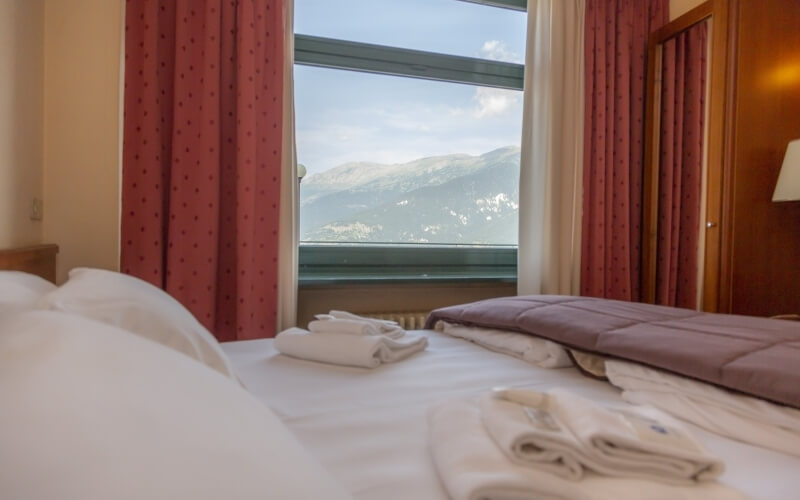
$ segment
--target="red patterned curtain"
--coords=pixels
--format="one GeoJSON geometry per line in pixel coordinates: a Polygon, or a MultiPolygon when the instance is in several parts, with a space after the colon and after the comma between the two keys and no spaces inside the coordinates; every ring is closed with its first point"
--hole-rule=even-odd
{"type": "Polygon", "coordinates": [[[280,192],[284,24],[283,0],[128,0],[126,5],[124,125],[121,248],[121,269],[165,289],[185,306],[222,341],[274,336],[276,330],[279,199],[280,192]]]}
{"type": "Polygon", "coordinates": [[[650,33],[668,21],[668,0],[587,0],[585,30],[586,115],[584,139],[584,187],[581,271],[581,293],[585,295],[625,300],[640,300],[640,260],[642,184],[647,42],[650,33]]]}
{"type": "Polygon", "coordinates": [[[656,285],[656,303],[687,308],[697,308],[698,267],[704,139],[707,52],[707,22],[696,25],[663,44],[663,61],[662,102],[659,179],[659,207],[656,285]]]}

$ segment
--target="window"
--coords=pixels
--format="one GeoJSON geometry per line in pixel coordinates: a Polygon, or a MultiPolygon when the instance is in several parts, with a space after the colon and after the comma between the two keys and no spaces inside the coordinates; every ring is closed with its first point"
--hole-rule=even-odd
{"type": "Polygon", "coordinates": [[[296,0],[295,85],[298,161],[308,170],[300,188],[301,282],[379,279],[515,279],[516,269],[517,215],[525,27],[524,0],[338,0],[296,0]]]}

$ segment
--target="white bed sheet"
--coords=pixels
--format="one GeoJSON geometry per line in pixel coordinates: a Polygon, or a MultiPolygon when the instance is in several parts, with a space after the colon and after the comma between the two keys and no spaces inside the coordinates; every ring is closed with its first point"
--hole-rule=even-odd
{"type": "MultiPolygon", "coordinates": [[[[300,440],[357,499],[446,499],[447,495],[437,477],[428,447],[426,413],[430,404],[444,399],[478,394],[497,386],[522,387],[543,390],[559,387],[601,402],[620,402],[620,391],[607,383],[588,379],[572,368],[548,370],[539,368],[509,356],[492,352],[466,341],[431,331],[424,331],[430,342],[426,351],[400,363],[385,365],[372,370],[332,366],[278,355],[269,339],[222,344],[238,376],[249,390],[277,413],[300,440]]],[[[696,437],[713,453],[723,458],[727,470],[720,480],[757,500],[786,500],[800,497],[800,458],[732,441],[687,424],[696,437]]]]}

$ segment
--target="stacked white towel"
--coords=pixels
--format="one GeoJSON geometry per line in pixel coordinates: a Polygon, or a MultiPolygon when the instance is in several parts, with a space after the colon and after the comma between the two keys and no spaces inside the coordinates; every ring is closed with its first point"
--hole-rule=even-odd
{"type": "Polygon", "coordinates": [[[661,411],[646,407],[615,409],[601,407],[588,400],[567,392],[558,390],[544,393],[510,388],[483,395],[480,401],[481,413],[485,427],[496,443],[514,462],[542,468],[567,479],[578,480],[584,476],[587,469],[607,476],[628,477],[679,484],[690,484],[716,479],[724,470],[724,464],[706,451],[681,424],[661,411]]]}
{"type": "Polygon", "coordinates": [[[363,317],[344,311],[332,310],[327,314],[321,314],[314,316],[318,319],[309,323],[309,330],[315,333],[344,333],[360,335],[384,335],[391,338],[396,339],[403,337],[407,332],[399,326],[397,322],[363,317]]]}
{"type": "Polygon", "coordinates": [[[489,435],[485,426],[480,405],[472,400],[456,400],[438,404],[429,411],[428,418],[432,452],[435,464],[445,487],[453,500],[532,499],[530,498],[597,500],[603,499],[694,500],[737,500],[745,498],[741,493],[713,481],[707,481],[689,486],[655,482],[639,479],[608,477],[587,471],[581,481],[568,480],[537,467],[512,462],[489,435]]]}
{"type": "Polygon", "coordinates": [[[513,356],[540,367],[545,368],[559,368],[572,366],[572,362],[565,348],[557,343],[530,335],[515,332],[467,326],[440,321],[436,325],[436,329],[446,334],[467,340],[493,351],[513,356]]]}
{"type": "Polygon", "coordinates": [[[314,333],[298,328],[291,328],[278,334],[274,344],[276,349],[283,354],[303,359],[333,364],[369,368],[375,368],[381,364],[399,361],[425,349],[428,339],[424,337],[408,335],[395,340],[385,335],[355,335],[351,333],[314,333]]]}

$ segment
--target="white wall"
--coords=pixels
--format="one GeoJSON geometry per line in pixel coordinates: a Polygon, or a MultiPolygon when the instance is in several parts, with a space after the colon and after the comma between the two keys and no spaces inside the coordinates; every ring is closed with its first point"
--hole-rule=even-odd
{"type": "Polygon", "coordinates": [[[120,74],[123,0],[45,0],[44,143],[44,189],[45,205],[44,240],[60,245],[58,264],[59,281],[63,281],[69,269],[80,265],[118,270],[119,239],[120,119],[120,74]]]}
{"type": "Polygon", "coordinates": [[[0,249],[42,243],[42,223],[30,220],[30,209],[33,198],[42,198],[42,145],[43,89],[42,85],[44,4],[42,0],[0,0],[0,249]]]}

